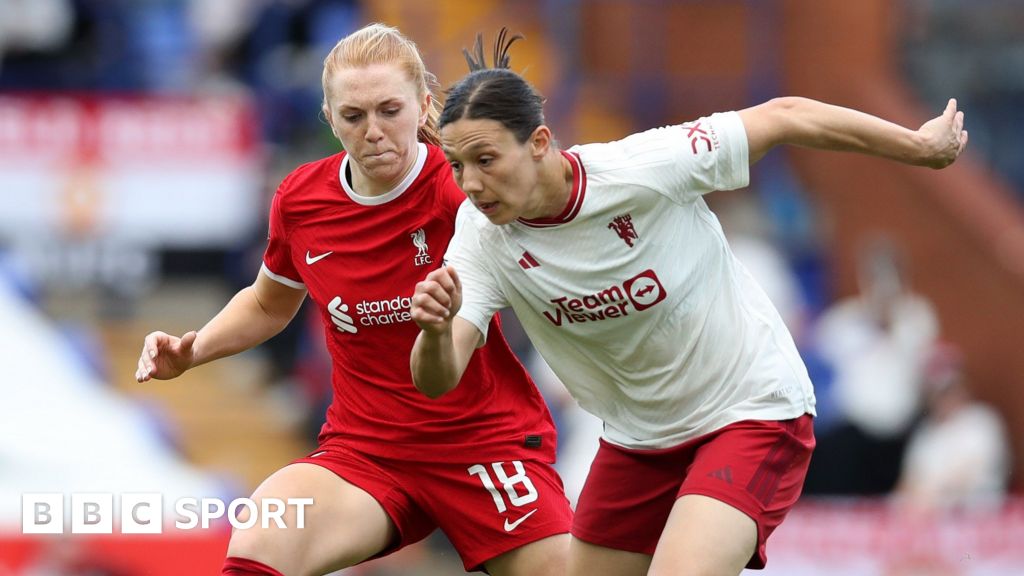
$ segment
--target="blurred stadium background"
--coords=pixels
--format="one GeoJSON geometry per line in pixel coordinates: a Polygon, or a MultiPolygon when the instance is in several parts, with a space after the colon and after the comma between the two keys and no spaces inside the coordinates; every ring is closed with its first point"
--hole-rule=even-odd
{"type": "MultiPolygon", "coordinates": [[[[512,61],[548,97],[548,119],[564,144],[615,139],[637,130],[754,104],[779,95],[802,95],[851,106],[915,127],[940,112],[949,97],[958,97],[971,137],[968,153],[954,168],[937,173],[850,155],[776,150],[754,168],[750,190],[709,196],[740,256],[776,300],[805,355],[820,397],[819,450],[805,499],[772,540],[767,574],[919,575],[1024,574],[1024,448],[1024,3],[1020,0],[407,0],[0,0],[0,575],[143,575],[220,573],[228,526],[151,536],[22,535],[22,493],[161,492],[166,506],[181,496],[231,498],[248,495],[263,478],[311,446],[323,416],[329,371],[317,324],[300,316],[284,334],[257,350],[196,369],[175,381],[137,385],[132,376],[143,336],[156,328],[178,334],[200,326],[258,271],[265,235],[267,200],[288,169],[339,149],[319,115],[321,58],[340,37],[370,21],[395,24],[418,43],[444,87],[465,72],[460,48],[504,25],[527,36],[512,61]],[[866,291],[882,269],[901,274],[923,313],[894,313],[874,332],[842,325],[841,304],[866,291]],[[940,463],[910,470],[929,455],[906,456],[962,404],[983,415],[929,444],[940,463]],[[959,384],[961,404],[937,398],[959,384]],[[901,405],[886,421],[872,406],[901,405]]],[[[571,492],[578,489],[598,433],[537,361],[512,320],[509,334],[544,388],[561,428],[560,462],[571,492]]],[[[344,573],[360,575],[460,573],[459,563],[442,536],[344,573]]]]}

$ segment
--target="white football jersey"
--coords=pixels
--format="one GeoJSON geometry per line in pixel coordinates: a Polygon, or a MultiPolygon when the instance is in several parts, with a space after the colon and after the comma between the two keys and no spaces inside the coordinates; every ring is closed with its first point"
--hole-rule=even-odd
{"type": "Polygon", "coordinates": [[[583,408],[604,419],[606,440],[630,448],[649,449],[673,446],[744,419],[784,420],[815,412],[812,386],[789,332],[763,290],[732,254],[718,221],[700,195],[708,192],[746,186],[749,179],[748,147],[743,123],[737,113],[724,113],[685,124],[650,130],[616,142],[577,146],[564,153],[574,167],[574,188],[567,208],[558,218],[493,225],[468,202],[462,204],[446,259],[461,275],[464,293],[460,315],[485,334],[493,313],[511,305],[539,352],[583,408]]]}

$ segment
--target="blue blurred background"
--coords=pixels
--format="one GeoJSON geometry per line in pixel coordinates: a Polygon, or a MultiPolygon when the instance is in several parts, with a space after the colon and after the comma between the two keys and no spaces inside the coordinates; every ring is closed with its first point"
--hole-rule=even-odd
{"type": "MultiPolygon", "coordinates": [[[[778,149],[755,166],[750,189],[708,196],[738,256],[772,296],[799,344],[818,393],[817,450],[802,504],[772,539],[768,574],[832,574],[1008,574],[1023,571],[1024,509],[1015,497],[1024,485],[1024,111],[1024,3],[1020,0],[433,0],[0,0],[0,452],[0,574],[216,574],[226,546],[227,527],[146,537],[22,535],[23,493],[161,492],[166,505],[182,496],[231,498],[248,495],[262,479],[312,446],[329,398],[329,367],[318,320],[306,309],[283,334],[257,350],[197,368],[175,381],[137,384],[132,377],[144,334],[157,329],[177,334],[202,326],[239,288],[253,282],[264,250],[268,198],[287,171],[340,149],[319,113],[321,60],[339,38],[371,21],[394,24],[419,44],[428,66],[447,87],[465,72],[460,48],[504,25],[527,36],[513,50],[513,64],[547,96],[547,117],[563,145],[616,139],[638,130],[756,104],[776,96],[801,95],[855,107],[916,129],[956,96],[970,132],[969,154],[941,173],[852,155],[778,149]]],[[[509,317],[508,335],[544,390],[560,427],[560,462],[570,496],[578,493],[601,428],[566,395],[509,317]]],[[[441,535],[392,557],[348,570],[346,575],[461,573],[457,558],[441,535]]]]}

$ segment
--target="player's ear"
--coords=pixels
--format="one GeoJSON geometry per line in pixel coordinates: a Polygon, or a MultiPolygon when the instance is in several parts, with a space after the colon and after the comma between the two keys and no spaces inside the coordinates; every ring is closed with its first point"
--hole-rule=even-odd
{"type": "Polygon", "coordinates": [[[552,134],[550,130],[547,126],[542,124],[535,129],[531,135],[528,142],[531,149],[531,155],[537,160],[543,158],[548,152],[552,144],[552,134]]]}
{"type": "Polygon", "coordinates": [[[426,125],[428,119],[432,104],[432,95],[428,92],[421,103],[421,112],[418,126],[421,128],[426,125]]]}
{"type": "Polygon", "coordinates": [[[322,105],[321,112],[332,133],[340,140],[340,136],[338,134],[333,121],[333,117],[330,108],[325,101],[322,105]]]}

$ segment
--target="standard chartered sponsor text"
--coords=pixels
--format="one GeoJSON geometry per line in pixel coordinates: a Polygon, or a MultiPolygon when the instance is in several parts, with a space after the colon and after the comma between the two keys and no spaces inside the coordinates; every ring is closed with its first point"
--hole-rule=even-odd
{"type": "Polygon", "coordinates": [[[372,300],[364,300],[356,304],[356,312],[360,316],[359,320],[360,324],[365,326],[384,325],[412,321],[410,310],[411,304],[411,298],[406,296],[398,296],[390,299],[372,300]]]}

